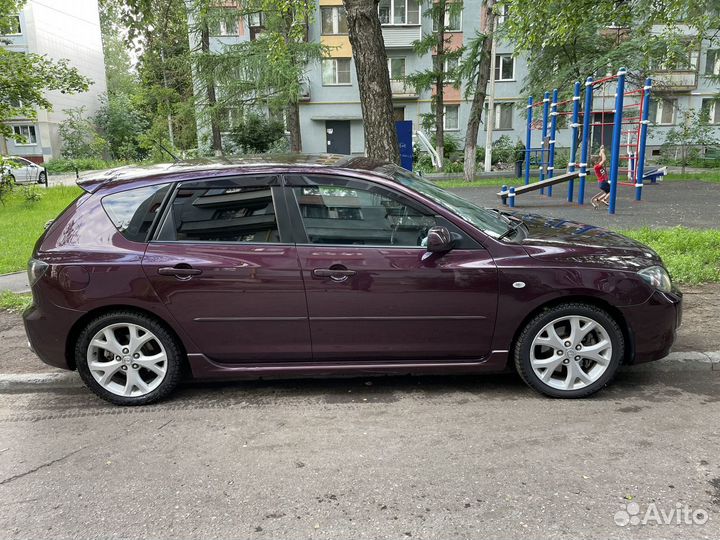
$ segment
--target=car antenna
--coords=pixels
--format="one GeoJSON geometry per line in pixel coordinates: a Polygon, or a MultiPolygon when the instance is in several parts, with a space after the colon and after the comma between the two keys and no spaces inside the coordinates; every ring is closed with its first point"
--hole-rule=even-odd
{"type": "Polygon", "coordinates": [[[174,163],[177,163],[181,160],[164,146],[161,142],[157,141],[155,141],[157,145],[173,159],[174,163]]]}

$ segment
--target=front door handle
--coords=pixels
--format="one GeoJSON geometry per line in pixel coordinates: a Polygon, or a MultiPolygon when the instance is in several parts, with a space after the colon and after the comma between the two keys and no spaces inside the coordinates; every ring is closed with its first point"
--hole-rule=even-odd
{"type": "Polygon", "coordinates": [[[344,267],[340,268],[334,268],[332,267],[327,269],[314,269],[312,272],[313,276],[317,278],[329,278],[337,282],[342,282],[346,281],[350,277],[354,276],[358,273],[353,270],[349,270],[344,267]]]}
{"type": "Polygon", "coordinates": [[[202,270],[193,268],[189,265],[185,264],[179,264],[173,267],[162,267],[157,270],[158,275],[170,276],[174,276],[180,279],[189,279],[190,277],[202,274],[202,270]]]}

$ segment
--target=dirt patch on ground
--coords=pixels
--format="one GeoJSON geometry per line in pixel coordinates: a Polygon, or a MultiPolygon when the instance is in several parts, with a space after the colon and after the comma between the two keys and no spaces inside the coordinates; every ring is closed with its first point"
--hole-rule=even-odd
{"type": "MultiPolygon", "coordinates": [[[[683,323],[678,333],[678,338],[672,350],[681,352],[694,351],[706,352],[720,351],[720,283],[693,287],[683,287],[684,299],[683,323]]],[[[0,373],[29,373],[62,371],[43,364],[29,349],[20,313],[0,310],[0,373]]]]}

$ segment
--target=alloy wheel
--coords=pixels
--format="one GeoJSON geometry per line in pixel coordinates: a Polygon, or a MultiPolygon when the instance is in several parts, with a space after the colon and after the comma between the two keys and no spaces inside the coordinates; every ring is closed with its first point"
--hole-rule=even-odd
{"type": "Polygon", "coordinates": [[[161,341],[148,329],[136,324],[129,323],[110,324],[96,333],[90,341],[87,352],[87,363],[90,373],[98,384],[107,391],[119,396],[130,397],[144,396],[157,388],[164,380],[168,367],[168,355],[161,341]]]}
{"type": "Polygon", "coordinates": [[[534,372],[541,382],[554,389],[568,391],[582,389],[597,381],[606,371],[612,359],[612,344],[608,331],[598,322],[586,316],[563,316],[547,324],[537,333],[532,342],[530,350],[530,364],[534,372]]]}

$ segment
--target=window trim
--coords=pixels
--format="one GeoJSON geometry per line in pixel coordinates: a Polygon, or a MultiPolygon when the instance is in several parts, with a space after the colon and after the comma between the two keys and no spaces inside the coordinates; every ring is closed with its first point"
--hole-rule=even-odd
{"type": "MultiPolygon", "coordinates": [[[[337,6],[326,6],[320,5],[320,32],[322,36],[347,36],[349,32],[339,32],[340,9],[344,10],[344,6],[341,5],[337,6]],[[328,33],[324,32],[323,27],[323,20],[322,11],[326,9],[332,10],[332,32],[328,33]]],[[[347,14],[345,14],[346,20],[347,18],[347,14]]],[[[347,19],[346,24],[347,26],[347,19]]]]}
{"type": "MultiPolygon", "coordinates": [[[[495,82],[516,82],[516,58],[510,53],[496,53],[495,66],[500,78],[495,78],[495,82]],[[512,78],[502,78],[502,62],[498,63],[498,60],[505,57],[509,57],[512,63],[512,78]]],[[[492,75],[495,77],[495,74],[492,75]]]]}
{"type": "Polygon", "coordinates": [[[703,106],[707,101],[707,108],[709,116],[708,120],[708,124],[712,126],[720,126],[720,100],[713,98],[703,98],[701,101],[701,105],[700,110],[702,114],[703,110],[703,106]],[[719,117],[717,123],[715,120],[715,116],[719,117]]]}
{"type": "Polygon", "coordinates": [[[705,68],[703,75],[707,77],[720,76],[720,48],[715,48],[711,49],[707,49],[706,53],[705,68]],[[710,63],[711,57],[711,52],[713,56],[713,64],[710,63]]]}
{"type": "Polygon", "coordinates": [[[444,104],[443,117],[443,130],[453,132],[460,130],[460,103],[451,103],[449,104],[444,104]],[[447,127],[447,111],[448,107],[457,107],[458,114],[457,115],[458,122],[457,123],[457,127],[447,127]]]}
{"type": "Polygon", "coordinates": [[[0,34],[4,37],[13,37],[22,36],[23,34],[22,22],[21,19],[20,14],[15,14],[17,15],[11,15],[10,18],[14,18],[17,19],[17,26],[16,28],[20,31],[14,32],[10,31],[12,32],[5,34],[0,34]]]}
{"type": "MultiPolygon", "coordinates": [[[[27,127],[29,132],[31,127],[35,135],[35,142],[18,142],[14,138],[13,141],[14,146],[21,147],[29,147],[38,145],[38,131],[37,127],[33,124],[12,124],[13,133],[18,136],[25,137],[22,133],[16,132],[16,128],[20,128],[27,127]]],[[[26,138],[30,140],[29,134],[26,138]]]]}
{"type": "Polygon", "coordinates": [[[678,102],[677,98],[668,98],[660,97],[654,100],[655,105],[654,112],[654,117],[650,118],[650,122],[654,125],[659,126],[672,126],[677,124],[677,118],[678,102]],[[662,122],[662,113],[663,109],[662,104],[667,101],[672,102],[672,118],[670,122],[662,122]],[[660,120],[658,120],[658,112],[660,112],[660,120]]]}
{"type": "MultiPolygon", "coordinates": [[[[459,17],[459,24],[458,28],[450,28],[450,16],[451,4],[455,2],[448,2],[446,5],[446,11],[444,15],[444,19],[443,24],[446,33],[463,33],[463,23],[464,5],[460,2],[461,5],[458,13],[459,17]]],[[[434,18],[432,21],[432,32],[438,32],[437,24],[434,18]]]]}
{"type": "Polygon", "coordinates": [[[352,57],[330,57],[326,58],[321,58],[321,80],[322,86],[330,87],[337,86],[352,86],[352,57]],[[347,60],[349,64],[350,81],[346,83],[344,82],[337,82],[339,70],[337,68],[337,60],[347,60]],[[332,61],[336,63],[335,70],[335,82],[331,83],[326,83],[323,76],[323,61],[332,61]]]}
{"type": "MultiPolygon", "coordinates": [[[[418,8],[418,23],[407,23],[408,15],[408,1],[412,0],[388,0],[390,4],[389,22],[385,23],[381,22],[381,27],[390,27],[421,26],[423,17],[423,8],[421,0],[417,0],[418,8]],[[404,2],[405,6],[405,22],[401,23],[394,23],[394,14],[396,2],[404,2]]],[[[380,6],[378,2],[378,17],[380,6]]]]}

